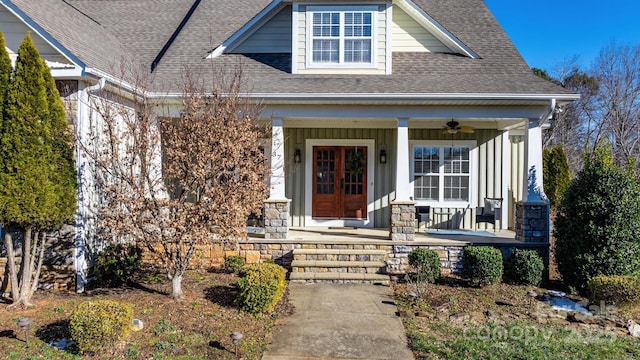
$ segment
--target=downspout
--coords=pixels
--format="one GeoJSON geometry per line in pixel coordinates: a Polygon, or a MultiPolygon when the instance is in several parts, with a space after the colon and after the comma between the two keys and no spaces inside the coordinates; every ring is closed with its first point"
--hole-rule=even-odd
{"type": "Polygon", "coordinates": [[[556,110],[556,100],[557,99],[554,98],[550,99],[550,104],[549,108],[540,119],[540,127],[553,117],[553,115],[556,110]]]}
{"type": "Polygon", "coordinates": [[[98,91],[104,88],[106,83],[106,78],[100,78],[96,84],[79,91],[76,125],[76,135],[77,141],[75,158],[77,170],[78,192],[78,207],[75,224],[74,257],[74,267],[76,275],[76,292],[83,292],[87,281],[86,238],[86,226],[87,206],[88,202],[86,198],[88,194],[85,181],[86,165],[79,142],[84,141],[85,126],[86,122],[91,121],[87,118],[90,114],[89,94],[95,91],[98,91]]]}

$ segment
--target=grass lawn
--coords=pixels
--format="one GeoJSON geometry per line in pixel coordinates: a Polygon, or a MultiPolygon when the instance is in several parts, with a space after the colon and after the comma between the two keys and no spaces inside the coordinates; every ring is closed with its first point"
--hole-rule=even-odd
{"type": "Polygon", "coordinates": [[[236,275],[197,271],[188,271],[182,285],[188,299],[177,303],[166,296],[172,285],[163,275],[148,271],[138,279],[135,286],[118,289],[92,289],[83,294],[54,291],[37,291],[34,300],[35,308],[18,311],[8,311],[5,304],[0,304],[0,359],[82,359],[73,346],[63,352],[48,344],[52,341],[68,337],[68,319],[75,306],[84,301],[94,299],[106,299],[127,302],[134,307],[134,317],[143,321],[145,329],[131,334],[129,338],[106,353],[94,355],[93,359],[235,359],[234,346],[229,336],[231,332],[238,331],[245,335],[238,349],[243,359],[259,359],[269,341],[273,327],[280,317],[290,312],[285,298],[273,314],[260,317],[255,317],[239,311],[236,302],[237,293],[233,284],[237,279],[236,275]],[[16,321],[24,316],[34,319],[29,334],[29,347],[26,346],[24,332],[16,331],[16,321]]]}
{"type": "Polygon", "coordinates": [[[499,284],[479,289],[460,286],[461,282],[449,279],[449,284],[426,285],[415,299],[407,295],[407,289],[411,287],[406,284],[394,285],[396,301],[406,329],[410,346],[418,359],[615,359],[640,358],[640,340],[627,335],[627,329],[623,327],[625,317],[631,316],[637,319],[637,311],[626,309],[623,314],[609,314],[608,319],[598,318],[589,324],[566,321],[566,313],[552,310],[550,306],[528,297],[527,292],[533,289],[540,295],[547,290],[537,288],[499,284]]]}

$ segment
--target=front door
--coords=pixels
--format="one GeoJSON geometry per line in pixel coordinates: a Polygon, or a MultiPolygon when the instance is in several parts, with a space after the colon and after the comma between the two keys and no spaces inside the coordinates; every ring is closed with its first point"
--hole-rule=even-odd
{"type": "Polygon", "coordinates": [[[367,147],[359,146],[313,146],[313,181],[312,214],[313,218],[339,218],[364,219],[367,215],[367,147]]]}

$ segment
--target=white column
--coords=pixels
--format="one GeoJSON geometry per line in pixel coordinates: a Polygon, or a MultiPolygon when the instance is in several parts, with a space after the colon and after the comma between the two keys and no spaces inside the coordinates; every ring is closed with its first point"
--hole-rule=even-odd
{"type": "Polygon", "coordinates": [[[269,200],[282,200],[286,199],[285,194],[285,177],[284,164],[285,160],[284,147],[284,140],[283,123],[282,119],[272,119],[271,163],[270,192],[269,200]]]}
{"type": "Polygon", "coordinates": [[[409,152],[408,131],[408,119],[405,118],[397,120],[397,137],[396,160],[396,187],[395,191],[396,195],[395,201],[411,201],[410,182],[409,152]]]}
{"type": "Polygon", "coordinates": [[[538,119],[528,119],[526,123],[525,134],[525,171],[523,175],[523,186],[522,203],[546,203],[547,199],[543,187],[543,171],[542,148],[542,136],[540,124],[538,119]]]}

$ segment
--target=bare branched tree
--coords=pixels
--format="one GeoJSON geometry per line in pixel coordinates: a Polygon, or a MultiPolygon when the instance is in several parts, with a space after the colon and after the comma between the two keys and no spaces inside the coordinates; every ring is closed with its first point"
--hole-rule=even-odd
{"type": "Polygon", "coordinates": [[[612,43],[601,50],[600,54],[595,63],[592,72],[600,87],[595,103],[599,113],[605,137],[611,145],[616,165],[621,166],[625,164],[633,157],[637,158],[640,153],[640,128],[638,123],[640,118],[640,45],[630,46],[612,43]]]}
{"type": "Polygon", "coordinates": [[[172,299],[183,298],[182,283],[183,275],[189,266],[199,245],[215,242],[236,242],[247,237],[245,228],[248,215],[259,211],[267,189],[266,180],[269,169],[260,145],[269,131],[258,118],[259,108],[249,103],[241,90],[242,71],[238,69],[232,72],[217,71],[213,76],[213,88],[206,88],[192,77],[185,76],[182,104],[161,104],[144,95],[148,84],[138,76],[136,90],[114,99],[105,94],[92,100],[92,106],[100,115],[94,130],[94,136],[82,146],[86,154],[95,164],[103,194],[102,205],[97,215],[102,236],[119,241],[133,241],[153,254],[172,282],[172,299]],[[179,116],[168,116],[171,106],[180,108],[179,116]]]}

